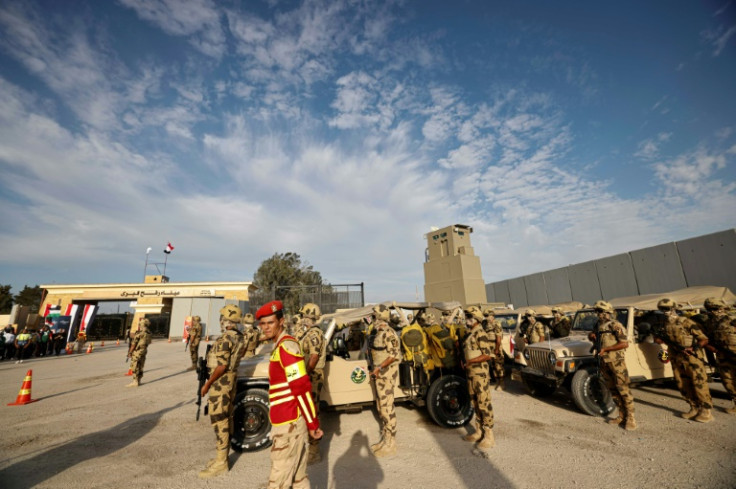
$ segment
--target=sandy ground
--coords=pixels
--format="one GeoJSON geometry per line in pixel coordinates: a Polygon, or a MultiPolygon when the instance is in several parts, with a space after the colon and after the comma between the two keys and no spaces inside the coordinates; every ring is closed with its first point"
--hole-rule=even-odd
{"type": "MultiPolygon", "coordinates": [[[[644,385],[634,389],[639,429],[631,433],[580,413],[562,394],[543,400],[531,398],[520,384],[507,380],[508,391],[493,391],[496,446],[486,454],[473,451],[471,444],[460,440],[466,429],[449,430],[435,426],[422,409],[397,405],[399,453],[388,459],[375,459],[367,447],[378,439],[378,425],[372,408],[355,414],[327,412],[322,415],[326,436],[322,443],[323,461],[308,468],[313,488],[404,488],[447,487],[488,488],[572,487],[619,488],[649,487],[686,488],[736,488],[736,417],[722,412],[730,404],[720,384],[712,384],[716,420],[707,424],[685,421],[676,415],[686,406],[672,386],[644,385]]],[[[20,365],[0,361],[0,487],[6,489],[29,488],[257,488],[267,480],[269,471],[269,450],[231,455],[231,472],[205,482],[196,475],[214,454],[214,436],[206,416],[195,423],[196,374],[184,371],[189,361],[182,344],[159,341],[151,344],[142,385],[136,389],[123,387],[129,382],[124,346],[97,348],[93,354],[29,360],[20,365]],[[27,369],[33,369],[32,397],[39,401],[23,406],[13,406],[27,369]]]]}

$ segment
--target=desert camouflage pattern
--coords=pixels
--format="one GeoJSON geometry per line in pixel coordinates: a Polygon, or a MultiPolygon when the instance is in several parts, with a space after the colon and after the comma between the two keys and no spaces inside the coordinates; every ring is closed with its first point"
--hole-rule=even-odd
{"type": "Polygon", "coordinates": [[[131,342],[133,349],[131,356],[131,364],[130,369],[132,372],[133,378],[140,381],[143,375],[143,371],[146,358],[148,345],[150,345],[152,336],[148,328],[144,326],[142,326],[135,334],[131,342]]]}
{"type": "Polygon", "coordinates": [[[208,410],[211,422],[215,431],[218,451],[229,448],[230,421],[235,393],[238,367],[244,350],[243,335],[235,329],[227,329],[214,343],[208,363],[211,372],[218,366],[226,366],[228,370],[209,387],[208,410]]]}
{"type": "MultiPolygon", "coordinates": [[[[634,406],[634,399],[629,387],[630,380],[625,360],[625,350],[607,351],[602,355],[600,369],[604,383],[611,393],[614,402],[617,406],[621,415],[625,418],[633,417],[635,411],[634,406]]],[[[613,320],[608,320],[599,325],[597,334],[601,335],[601,347],[606,348],[614,345],[622,341],[628,341],[624,327],[620,322],[613,320]]]]}
{"type": "Polygon", "coordinates": [[[318,355],[319,359],[314,369],[323,369],[325,365],[326,349],[326,344],[323,332],[318,326],[311,326],[304,334],[300,340],[300,344],[306,363],[311,355],[318,355]]]}
{"type": "Polygon", "coordinates": [[[476,324],[470,331],[466,337],[463,346],[466,363],[466,369],[468,380],[468,388],[471,401],[477,417],[477,425],[482,429],[493,429],[493,412],[491,400],[489,366],[487,362],[467,364],[468,360],[483,355],[492,355],[496,344],[491,342],[486,332],[480,324],[476,324]]]}
{"type": "Polygon", "coordinates": [[[561,316],[560,320],[553,319],[549,327],[550,334],[552,338],[560,338],[569,336],[571,328],[571,322],[569,317],[565,316],[561,316]]]}
{"type": "Polygon", "coordinates": [[[250,358],[254,356],[257,348],[260,343],[260,339],[261,333],[259,329],[255,325],[251,324],[245,326],[243,333],[244,349],[244,358],[250,358]]]}
{"type": "Polygon", "coordinates": [[[394,408],[394,391],[398,378],[398,367],[401,356],[400,340],[396,332],[384,321],[379,320],[377,324],[377,330],[371,345],[371,354],[375,368],[379,366],[388,358],[392,356],[395,360],[387,367],[380,370],[379,375],[375,378],[376,398],[376,404],[381,424],[381,432],[384,439],[393,438],[396,433],[396,416],[394,408]]]}
{"type": "Polygon", "coordinates": [[[706,323],[705,332],[709,339],[709,343],[717,349],[716,358],[723,386],[736,404],[736,317],[729,315],[727,311],[721,309],[719,310],[709,311],[706,323]]]}
{"type": "Polygon", "coordinates": [[[683,317],[678,317],[675,311],[665,313],[665,322],[663,326],[655,331],[655,335],[661,338],[668,347],[669,358],[672,363],[674,377],[679,390],[685,401],[692,406],[699,408],[712,409],[712,402],[705,365],[702,359],[695,354],[688,354],[682,350],[697,347],[698,341],[707,339],[700,326],[690,319],[683,317]]]}
{"type": "Polygon", "coordinates": [[[202,333],[202,329],[201,322],[193,318],[192,323],[189,329],[189,349],[192,363],[196,368],[198,356],[198,349],[200,342],[202,333]]]}
{"type": "Polygon", "coordinates": [[[494,358],[491,364],[495,379],[501,379],[504,375],[504,360],[503,349],[501,346],[497,355],[495,350],[497,341],[502,341],[503,337],[503,331],[501,323],[493,318],[488,318],[483,324],[489,340],[491,342],[492,350],[491,356],[494,358]]]}
{"type": "Polygon", "coordinates": [[[306,423],[302,422],[294,422],[281,425],[273,426],[271,430],[272,444],[270,455],[271,463],[271,469],[267,489],[309,489],[310,485],[307,475],[307,439],[309,438],[306,423]]]}
{"type": "Polygon", "coordinates": [[[536,321],[534,324],[530,324],[527,320],[526,337],[526,344],[531,344],[539,342],[544,336],[544,325],[540,321],[536,321]]]}

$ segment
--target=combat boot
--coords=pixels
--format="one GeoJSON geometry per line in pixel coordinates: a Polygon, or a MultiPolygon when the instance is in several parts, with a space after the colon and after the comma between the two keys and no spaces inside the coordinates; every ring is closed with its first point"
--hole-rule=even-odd
{"type": "Polygon", "coordinates": [[[228,456],[229,449],[221,449],[217,451],[217,455],[215,461],[205,469],[199,472],[199,478],[205,479],[216,476],[224,472],[229,471],[228,456]]]}
{"type": "Polygon", "coordinates": [[[624,419],[624,417],[620,410],[617,418],[611,418],[606,420],[607,423],[613,425],[619,425],[623,423],[624,419]]]}
{"type": "Polygon", "coordinates": [[[698,422],[705,423],[709,422],[713,420],[713,417],[710,410],[711,409],[701,408],[698,414],[694,419],[694,420],[698,422]]]}
{"type": "Polygon", "coordinates": [[[470,442],[475,442],[481,439],[482,435],[482,432],[476,418],[474,424],[473,422],[474,432],[463,436],[463,440],[470,442]]]}
{"type": "Polygon", "coordinates": [[[499,377],[497,381],[497,383],[495,387],[495,390],[505,390],[505,381],[504,377],[499,377]]]}
{"type": "Polygon", "coordinates": [[[191,371],[196,370],[196,365],[192,365],[185,370],[187,371],[191,371]]]}
{"type": "Polygon", "coordinates": [[[736,414],[736,401],[734,401],[734,406],[733,406],[730,408],[726,408],[725,411],[726,413],[731,414],[736,414]]]}
{"type": "Polygon", "coordinates": [[[382,432],[381,435],[380,441],[370,446],[371,451],[375,453],[378,450],[383,447],[384,443],[385,445],[386,436],[384,432],[382,432]]]}
{"type": "Polygon", "coordinates": [[[309,465],[317,463],[321,461],[322,459],[320,451],[318,444],[309,444],[308,451],[308,455],[307,464],[309,465]]]}
{"type": "Polygon", "coordinates": [[[681,413],[680,416],[685,419],[690,420],[694,418],[698,415],[699,411],[699,410],[694,404],[690,404],[690,409],[689,411],[685,413],[681,413]]]}
{"type": "Polygon", "coordinates": [[[138,387],[139,385],[139,380],[137,379],[133,379],[131,383],[126,385],[126,387],[138,387]]]}
{"type": "Polygon", "coordinates": [[[495,439],[491,428],[485,428],[483,431],[483,436],[481,441],[476,444],[479,449],[487,449],[491,448],[495,446],[495,439]]]}
{"type": "Polygon", "coordinates": [[[637,425],[635,419],[633,415],[627,415],[625,421],[624,426],[623,426],[625,430],[630,431],[632,431],[637,429],[637,425]]]}
{"type": "Polygon", "coordinates": [[[383,446],[374,452],[376,457],[383,457],[390,456],[395,454],[397,450],[395,439],[395,436],[389,435],[383,439],[385,440],[383,446]]]}

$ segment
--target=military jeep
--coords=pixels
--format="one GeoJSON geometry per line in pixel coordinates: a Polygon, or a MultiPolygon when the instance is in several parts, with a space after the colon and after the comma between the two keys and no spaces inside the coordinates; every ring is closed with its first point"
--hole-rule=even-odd
{"type": "MultiPolygon", "coordinates": [[[[549,396],[562,387],[569,391],[577,407],[586,414],[597,416],[605,416],[616,408],[610,393],[601,381],[596,358],[591,351],[593,344],[587,337],[594,329],[598,320],[594,309],[586,308],[578,311],[575,315],[569,337],[527,345],[521,354],[523,362],[511,377],[523,382],[531,395],[539,397],[549,396]]],[[[651,333],[651,328],[665,319],[657,309],[657,302],[664,297],[669,297],[679,304],[681,309],[694,311],[701,307],[706,297],[736,298],[727,288],[703,286],[687,288],[665,293],[618,298],[610,301],[615,311],[615,317],[625,328],[629,344],[625,352],[625,358],[630,378],[632,383],[661,379],[673,378],[671,363],[663,363],[658,357],[660,350],[666,347],[654,343],[651,333]]]]}
{"type": "MultiPolygon", "coordinates": [[[[324,371],[325,381],[321,396],[321,405],[332,409],[351,411],[375,404],[375,390],[369,376],[368,340],[372,327],[369,319],[372,313],[372,305],[324,316],[319,325],[325,336],[327,347],[326,361],[324,371]],[[359,335],[360,340],[356,346],[355,335],[359,335]],[[355,345],[352,350],[348,344],[355,345]]],[[[453,428],[467,424],[473,415],[464,372],[458,362],[454,364],[436,365],[428,369],[417,362],[407,360],[406,343],[420,341],[415,334],[402,339],[402,358],[399,367],[399,380],[395,389],[395,402],[410,402],[415,405],[426,407],[432,420],[442,427],[453,428]]],[[[273,343],[260,346],[256,356],[242,360],[238,371],[237,388],[233,411],[233,431],[231,437],[231,446],[238,451],[253,451],[269,446],[271,426],[269,420],[268,369],[273,343]]],[[[388,308],[414,310],[425,308],[433,308],[440,311],[457,309],[461,305],[456,302],[434,303],[407,303],[383,302],[388,308]]],[[[432,342],[431,348],[439,349],[443,348],[439,342],[432,342]]],[[[435,351],[439,355],[443,357],[449,352],[435,351]]]]}

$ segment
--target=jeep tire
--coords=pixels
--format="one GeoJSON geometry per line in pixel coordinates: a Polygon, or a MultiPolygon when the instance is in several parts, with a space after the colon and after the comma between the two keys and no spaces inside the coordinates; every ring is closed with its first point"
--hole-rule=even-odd
{"type": "Polygon", "coordinates": [[[587,414],[594,416],[605,416],[610,413],[616,408],[610,392],[600,377],[600,372],[594,368],[583,369],[577,371],[574,375],[571,382],[571,391],[574,402],[579,409],[587,414]]]}
{"type": "Polygon", "coordinates": [[[467,424],[472,417],[473,413],[467,386],[467,379],[456,375],[445,375],[434,380],[428,390],[426,403],[429,414],[433,421],[439,425],[448,428],[454,428],[467,424]]]}
{"type": "Polygon", "coordinates": [[[246,451],[255,451],[270,446],[271,442],[270,436],[271,426],[269,418],[269,409],[268,392],[263,389],[251,388],[237,394],[233,408],[231,444],[232,449],[239,452],[246,451]]]}

